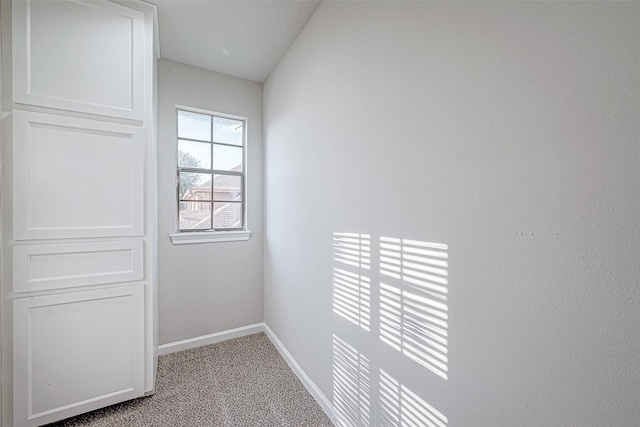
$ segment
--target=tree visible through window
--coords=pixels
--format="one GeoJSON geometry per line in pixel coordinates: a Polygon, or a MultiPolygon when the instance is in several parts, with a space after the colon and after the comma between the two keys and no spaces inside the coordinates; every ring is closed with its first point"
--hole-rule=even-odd
{"type": "Polygon", "coordinates": [[[178,165],[177,170],[178,178],[177,195],[178,199],[179,231],[191,231],[244,230],[244,168],[246,129],[246,119],[177,109],[178,165]]]}

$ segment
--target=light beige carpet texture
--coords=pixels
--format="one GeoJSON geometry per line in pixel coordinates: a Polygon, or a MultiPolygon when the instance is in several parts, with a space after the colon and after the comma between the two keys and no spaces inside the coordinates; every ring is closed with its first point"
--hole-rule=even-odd
{"type": "Polygon", "coordinates": [[[168,427],[227,426],[249,427],[254,426],[334,426],[329,419],[288,366],[264,333],[260,333],[159,357],[156,395],[126,402],[49,425],[69,427],[87,426],[96,427],[131,427],[164,426],[168,427]]]}

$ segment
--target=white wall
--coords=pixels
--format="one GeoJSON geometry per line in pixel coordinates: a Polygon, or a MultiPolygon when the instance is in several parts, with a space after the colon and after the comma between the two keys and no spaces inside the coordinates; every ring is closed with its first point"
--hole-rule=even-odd
{"type": "Polygon", "coordinates": [[[637,263],[640,250],[640,155],[638,110],[640,103],[640,3],[505,3],[323,2],[265,84],[265,320],[329,399],[354,404],[350,417],[359,422],[358,407],[375,419],[381,415],[379,383],[380,368],[402,385],[403,410],[428,403],[447,417],[449,426],[633,426],[640,420],[640,270],[637,263]],[[380,282],[388,279],[379,272],[380,236],[448,244],[448,380],[442,378],[380,340],[380,282]],[[371,283],[369,332],[332,311],[333,267],[368,276],[371,283]],[[371,270],[355,269],[333,260],[333,232],[354,232],[371,234],[371,270]],[[332,354],[334,334],[366,358],[350,364],[332,354]],[[359,392],[339,392],[336,376],[350,367],[361,379],[359,392]]]}
{"type": "Polygon", "coordinates": [[[262,84],[252,82],[166,60],[159,60],[159,103],[158,107],[159,217],[158,251],[159,273],[159,342],[163,344],[191,338],[263,321],[262,248],[263,244],[262,187],[262,84]],[[186,106],[247,117],[248,121],[247,154],[247,191],[248,229],[253,232],[249,241],[199,244],[173,246],[168,236],[177,230],[175,110],[176,105],[186,106]]]}
{"type": "Polygon", "coordinates": [[[0,100],[2,105],[0,110],[0,175],[3,185],[0,186],[1,197],[0,204],[0,236],[1,240],[0,251],[0,279],[1,283],[0,290],[0,366],[0,386],[1,392],[0,409],[0,426],[11,425],[13,400],[12,385],[13,354],[12,331],[12,300],[9,296],[13,293],[12,272],[12,249],[6,237],[12,234],[12,205],[6,201],[12,200],[12,194],[6,183],[10,182],[12,175],[11,162],[12,152],[11,145],[7,142],[12,140],[11,116],[9,112],[12,108],[11,69],[11,57],[12,53],[11,40],[11,2],[1,2],[0,6],[1,60],[0,68],[1,72],[0,84],[1,88],[0,100]]]}
{"type": "MultiPolygon", "coordinates": [[[[4,404],[3,393],[4,374],[3,373],[3,355],[2,344],[4,335],[3,324],[3,307],[4,303],[3,296],[4,292],[3,281],[4,268],[2,264],[3,256],[3,244],[2,215],[0,214],[0,425],[2,425],[3,421],[2,408],[4,404]]],[[[3,97],[3,83],[2,76],[3,74],[2,65],[4,61],[0,54],[0,117],[4,115],[2,107],[3,97]]],[[[0,147],[4,145],[4,134],[2,122],[0,122],[0,147]]],[[[2,190],[0,185],[0,213],[3,211],[4,198],[2,190]]],[[[0,148],[0,176],[2,176],[3,150],[0,148]]],[[[0,49],[1,49],[3,37],[1,30],[0,33],[0,49]]],[[[0,23],[2,20],[3,13],[0,7],[0,23]]]]}

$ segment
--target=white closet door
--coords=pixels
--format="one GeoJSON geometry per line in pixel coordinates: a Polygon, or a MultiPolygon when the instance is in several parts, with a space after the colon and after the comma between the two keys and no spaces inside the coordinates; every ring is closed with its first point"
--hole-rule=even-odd
{"type": "Polygon", "coordinates": [[[14,110],[13,125],[14,132],[13,179],[14,240],[126,236],[143,236],[144,173],[144,159],[145,145],[144,130],[139,127],[47,114],[14,110]]]}
{"type": "Polygon", "coordinates": [[[39,1],[23,0],[13,2],[13,98],[15,102],[74,111],[140,120],[144,119],[144,16],[141,12],[103,0],[77,1],[39,1]]]}
{"type": "Polygon", "coordinates": [[[140,2],[94,0],[12,0],[12,99],[19,109],[12,109],[12,137],[5,162],[12,177],[1,185],[12,198],[4,209],[11,214],[12,228],[4,237],[10,239],[12,288],[7,293],[13,301],[13,335],[4,338],[13,341],[13,427],[38,426],[141,396],[153,388],[154,326],[154,215],[155,205],[153,121],[153,7],[140,2]]]}
{"type": "Polygon", "coordinates": [[[144,387],[144,345],[143,288],[140,284],[105,289],[22,298],[14,300],[14,417],[16,426],[37,426],[142,395],[144,387]]]}

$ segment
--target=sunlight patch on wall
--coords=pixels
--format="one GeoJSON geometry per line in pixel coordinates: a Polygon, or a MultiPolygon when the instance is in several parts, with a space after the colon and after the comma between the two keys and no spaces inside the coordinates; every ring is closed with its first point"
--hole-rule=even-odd
{"type": "Polygon", "coordinates": [[[380,237],[380,274],[385,277],[380,284],[380,339],[384,342],[443,378],[448,379],[448,306],[447,302],[448,282],[448,257],[446,244],[424,242],[398,238],[380,237]]]}
{"type": "Polygon", "coordinates": [[[370,397],[370,367],[369,360],[350,345],[335,335],[333,335],[333,404],[340,426],[347,427],[369,426],[371,410],[370,397]]]}
{"type": "Polygon", "coordinates": [[[370,234],[335,232],[333,236],[334,260],[343,268],[334,268],[333,283],[333,311],[344,318],[365,330],[370,332],[371,302],[371,289],[370,278],[366,275],[361,273],[368,273],[371,267],[370,234]]]}
{"type": "Polygon", "coordinates": [[[371,256],[370,241],[370,234],[339,232],[334,232],[333,235],[334,260],[341,263],[366,270],[370,270],[370,260],[371,256]]]}
{"type": "Polygon", "coordinates": [[[377,425],[393,427],[399,426],[418,427],[446,427],[448,422],[447,417],[434,408],[421,398],[406,387],[401,384],[381,368],[380,373],[380,416],[377,425]]]}
{"type": "Polygon", "coordinates": [[[333,311],[344,318],[367,331],[370,331],[370,280],[368,277],[359,275],[345,270],[334,268],[334,275],[333,306],[333,311]]]}

